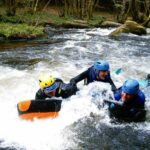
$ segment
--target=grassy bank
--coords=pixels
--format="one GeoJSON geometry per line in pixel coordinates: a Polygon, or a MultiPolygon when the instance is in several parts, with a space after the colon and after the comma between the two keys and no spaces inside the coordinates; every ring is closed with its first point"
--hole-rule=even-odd
{"type": "Polygon", "coordinates": [[[18,24],[6,23],[2,23],[4,22],[0,23],[0,36],[1,36],[7,39],[12,38],[18,37],[19,38],[32,38],[42,35],[43,33],[44,28],[42,26],[37,27],[25,24],[21,23],[23,24],[18,24]]]}

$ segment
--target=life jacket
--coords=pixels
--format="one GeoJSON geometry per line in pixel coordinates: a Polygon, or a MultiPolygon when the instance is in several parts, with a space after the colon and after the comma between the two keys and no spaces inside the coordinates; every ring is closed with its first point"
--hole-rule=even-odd
{"type": "MultiPolygon", "coordinates": [[[[135,97],[135,98],[130,105],[132,106],[130,107],[134,106],[137,107],[145,103],[145,98],[144,94],[140,89],[138,93],[135,97]]],[[[115,100],[120,101],[121,99],[122,87],[120,87],[119,90],[114,93],[114,96],[115,100]]]]}
{"type": "Polygon", "coordinates": [[[110,73],[108,73],[108,74],[105,79],[106,80],[101,80],[99,77],[99,71],[95,69],[94,69],[93,65],[90,69],[89,67],[89,74],[87,79],[85,80],[87,80],[87,84],[88,84],[95,81],[108,82],[109,84],[110,73]]]}

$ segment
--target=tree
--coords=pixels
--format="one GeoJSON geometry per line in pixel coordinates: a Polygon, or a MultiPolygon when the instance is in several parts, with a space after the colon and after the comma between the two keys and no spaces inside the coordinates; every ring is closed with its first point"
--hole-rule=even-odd
{"type": "Polygon", "coordinates": [[[87,18],[89,21],[92,17],[93,7],[93,0],[87,0],[87,18]]]}
{"type": "Polygon", "coordinates": [[[14,16],[16,13],[16,0],[7,0],[5,1],[6,7],[6,14],[10,16],[14,16]]]}
{"type": "Polygon", "coordinates": [[[118,17],[118,22],[124,23],[130,15],[131,18],[132,16],[132,20],[133,20],[140,23],[144,22],[149,17],[150,11],[150,0],[123,0],[123,6],[121,12],[118,17]]]}
{"type": "Polygon", "coordinates": [[[144,14],[145,14],[144,18],[146,18],[144,22],[143,21],[143,26],[147,27],[150,22],[150,1],[148,0],[144,0],[144,14]]]}
{"type": "Polygon", "coordinates": [[[81,19],[87,18],[88,20],[92,18],[93,9],[93,5],[95,1],[93,0],[64,0],[64,15],[67,16],[71,16],[81,19]]]}

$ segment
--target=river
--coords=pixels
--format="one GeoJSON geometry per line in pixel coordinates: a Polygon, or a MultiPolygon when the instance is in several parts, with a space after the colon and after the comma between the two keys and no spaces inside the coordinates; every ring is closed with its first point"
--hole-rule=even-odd
{"type": "Polygon", "coordinates": [[[49,35],[47,41],[24,42],[0,43],[0,112],[0,149],[3,150],[7,149],[12,150],[88,150],[112,150],[116,149],[129,150],[129,149],[136,150],[149,150],[150,144],[150,89],[141,87],[146,96],[146,101],[147,117],[145,122],[137,123],[123,123],[115,122],[109,118],[108,112],[106,107],[102,107],[102,100],[112,95],[109,85],[105,84],[93,83],[84,87],[82,82],[78,84],[80,91],[75,95],[63,101],[61,110],[58,118],[41,120],[27,121],[19,119],[16,107],[17,103],[22,100],[34,99],[35,94],[39,87],[38,82],[38,77],[41,73],[45,72],[61,78],[67,83],[68,83],[70,79],[83,71],[92,65],[97,60],[102,59],[108,60],[110,64],[111,76],[118,88],[127,79],[133,78],[138,80],[145,79],[147,74],[150,73],[150,33],[146,36],[138,36],[131,34],[125,34],[118,38],[109,38],[108,34],[115,29],[102,29],[98,28],[92,29],[65,29],[61,28],[57,29],[49,27],[47,29],[49,35]],[[123,71],[118,76],[114,72],[115,70],[121,67],[123,71]],[[105,90],[106,92],[105,96],[101,93],[105,90]]]}

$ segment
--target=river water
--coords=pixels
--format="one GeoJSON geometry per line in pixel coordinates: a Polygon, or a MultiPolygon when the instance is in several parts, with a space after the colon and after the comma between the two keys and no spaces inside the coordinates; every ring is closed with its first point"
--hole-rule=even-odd
{"type": "Polygon", "coordinates": [[[89,149],[94,150],[111,150],[116,149],[131,150],[148,150],[150,146],[150,93],[150,89],[141,87],[141,89],[145,92],[146,98],[147,117],[145,122],[137,123],[122,123],[116,122],[109,118],[107,107],[103,107],[102,104],[103,99],[112,96],[112,93],[108,84],[106,84],[95,82],[87,86],[83,86],[83,82],[79,83],[78,86],[80,90],[77,94],[63,101],[61,110],[58,118],[54,119],[37,120],[36,118],[33,122],[19,119],[17,112],[16,105],[20,100],[34,99],[35,93],[39,88],[38,81],[39,74],[45,72],[61,78],[67,83],[68,83],[70,79],[83,71],[92,65],[96,60],[103,59],[108,60],[110,64],[111,76],[118,88],[124,81],[131,78],[139,80],[145,79],[147,74],[150,73],[150,35],[144,36],[138,36],[130,34],[121,36],[120,38],[109,38],[108,34],[115,29],[56,29],[48,27],[49,36],[46,41],[24,42],[2,43],[0,45],[0,118],[0,149],[19,150],[85,150],[89,149]],[[115,70],[121,67],[123,71],[118,76],[114,72],[115,70]],[[105,91],[106,95],[102,95],[103,91],[105,91]]]}

